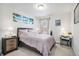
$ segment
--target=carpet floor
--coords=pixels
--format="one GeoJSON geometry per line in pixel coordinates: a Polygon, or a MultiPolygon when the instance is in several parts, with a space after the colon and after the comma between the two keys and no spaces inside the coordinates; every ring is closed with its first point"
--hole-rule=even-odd
{"type": "MultiPolygon", "coordinates": [[[[75,54],[72,48],[70,47],[58,44],[57,44],[52,48],[51,53],[49,56],[75,56],[75,54]]],[[[19,47],[19,49],[9,53],[6,55],[4,56],[42,56],[40,54],[36,52],[25,47],[19,47]]]]}

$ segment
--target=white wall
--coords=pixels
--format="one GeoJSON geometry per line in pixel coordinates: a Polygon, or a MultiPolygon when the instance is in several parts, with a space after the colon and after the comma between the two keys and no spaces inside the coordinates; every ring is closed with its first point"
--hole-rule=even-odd
{"type": "Polygon", "coordinates": [[[74,24],[73,35],[73,47],[75,54],[79,56],[79,22],[78,24],[74,24]]]}
{"type": "Polygon", "coordinates": [[[27,27],[28,29],[28,27],[35,28],[36,28],[36,23],[35,19],[31,16],[27,16],[29,15],[25,14],[21,11],[18,11],[20,10],[16,8],[11,6],[8,6],[4,4],[3,7],[3,11],[2,20],[3,18],[2,23],[2,30],[5,32],[6,29],[6,32],[9,27],[13,27],[14,31],[16,31],[17,27],[27,27]],[[34,24],[33,25],[29,25],[22,23],[17,22],[13,22],[12,13],[18,13],[18,14],[26,16],[31,17],[34,19],[34,24]]]}
{"type": "Polygon", "coordinates": [[[56,42],[60,42],[60,35],[61,35],[63,31],[62,32],[62,28],[64,28],[66,32],[71,32],[71,28],[70,30],[71,26],[71,13],[69,12],[67,13],[60,13],[55,15],[55,13],[52,17],[51,15],[50,25],[49,23],[50,27],[50,29],[52,29],[54,37],[55,37],[56,41],[56,42]],[[59,19],[61,20],[61,26],[55,26],[55,20],[56,20],[59,19]]]}
{"type": "Polygon", "coordinates": [[[72,43],[72,47],[76,55],[79,56],[79,23],[75,24],[74,23],[74,9],[76,6],[76,5],[75,3],[73,10],[71,18],[72,16],[72,26],[73,38],[72,43]]]}

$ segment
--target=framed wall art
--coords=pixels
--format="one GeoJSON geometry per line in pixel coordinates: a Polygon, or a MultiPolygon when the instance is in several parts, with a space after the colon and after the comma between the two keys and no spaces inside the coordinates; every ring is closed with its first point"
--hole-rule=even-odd
{"type": "Polygon", "coordinates": [[[74,11],[74,24],[75,24],[79,23],[79,3],[78,3],[75,8],[74,11]]]}
{"type": "Polygon", "coordinates": [[[24,16],[14,13],[13,14],[13,21],[16,22],[21,22],[27,24],[33,24],[34,22],[34,20],[32,18],[24,16]]]}
{"type": "Polygon", "coordinates": [[[61,24],[61,20],[59,19],[57,20],[55,20],[55,24],[56,26],[60,26],[61,24]]]}

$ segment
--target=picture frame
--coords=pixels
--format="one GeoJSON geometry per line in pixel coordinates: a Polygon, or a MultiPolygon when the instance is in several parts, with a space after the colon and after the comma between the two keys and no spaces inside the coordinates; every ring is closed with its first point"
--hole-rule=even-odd
{"type": "Polygon", "coordinates": [[[27,24],[34,24],[34,19],[30,17],[20,15],[16,13],[13,13],[13,21],[15,22],[19,22],[27,24]]]}
{"type": "Polygon", "coordinates": [[[55,24],[56,26],[60,26],[61,24],[61,20],[59,19],[57,20],[55,20],[55,24]]]}
{"type": "Polygon", "coordinates": [[[74,24],[75,24],[79,23],[79,3],[78,3],[75,8],[74,11],[74,24]]]}

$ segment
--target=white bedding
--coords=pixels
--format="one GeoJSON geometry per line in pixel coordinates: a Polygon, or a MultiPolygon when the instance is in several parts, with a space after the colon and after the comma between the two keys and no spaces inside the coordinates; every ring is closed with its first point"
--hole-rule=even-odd
{"type": "Polygon", "coordinates": [[[52,38],[54,37],[46,34],[39,34],[33,33],[23,32],[19,34],[20,40],[21,41],[30,46],[35,48],[40,51],[40,54],[41,52],[44,56],[48,56],[50,52],[50,49],[55,42],[54,38],[52,38]]]}

